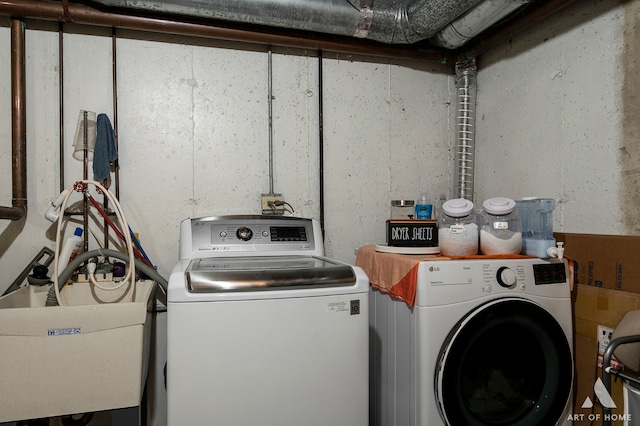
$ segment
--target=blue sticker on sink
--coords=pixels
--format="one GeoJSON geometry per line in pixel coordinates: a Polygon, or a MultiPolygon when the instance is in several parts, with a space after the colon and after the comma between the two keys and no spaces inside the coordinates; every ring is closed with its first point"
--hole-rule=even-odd
{"type": "Polygon", "coordinates": [[[50,329],[47,331],[47,335],[50,336],[73,335],[76,334],[81,334],[81,328],[79,327],[72,327],[72,328],[50,329]]]}

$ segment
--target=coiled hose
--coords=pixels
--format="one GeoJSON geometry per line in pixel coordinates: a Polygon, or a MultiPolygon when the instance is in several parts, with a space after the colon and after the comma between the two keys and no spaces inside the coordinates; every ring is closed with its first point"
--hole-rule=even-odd
{"type": "MultiPolygon", "coordinates": [[[[125,261],[129,261],[129,254],[118,251],[109,249],[104,249],[100,248],[80,254],[74,258],[60,274],[58,278],[59,290],[63,288],[69,278],[72,274],[82,263],[91,258],[99,256],[116,258],[125,261]]],[[[166,297],[168,284],[167,280],[160,275],[156,270],[150,267],[142,261],[136,258],[135,261],[135,267],[140,271],[147,275],[151,279],[159,284],[166,297]]],[[[52,286],[48,292],[45,306],[58,306],[58,304],[54,287],[52,286]]],[[[166,304],[166,300],[163,302],[166,304]]]]}

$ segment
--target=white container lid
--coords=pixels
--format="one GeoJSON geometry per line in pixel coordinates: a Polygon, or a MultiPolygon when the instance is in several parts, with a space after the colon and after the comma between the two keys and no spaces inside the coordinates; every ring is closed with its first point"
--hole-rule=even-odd
{"type": "Polygon", "coordinates": [[[474,205],[471,201],[464,199],[458,198],[446,201],[442,206],[443,211],[447,216],[454,217],[463,217],[469,215],[473,211],[474,205]]]}
{"type": "Polygon", "coordinates": [[[510,213],[514,211],[516,206],[515,201],[509,198],[501,197],[494,197],[484,201],[483,206],[484,210],[488,213],[494,215],[505,215],[510,213]]]}

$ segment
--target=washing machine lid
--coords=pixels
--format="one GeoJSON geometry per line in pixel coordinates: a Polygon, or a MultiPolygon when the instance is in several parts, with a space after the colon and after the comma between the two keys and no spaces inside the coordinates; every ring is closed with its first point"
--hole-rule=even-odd
{"type": "Polygon", "coordinates": [[[355,286],[357,279],[352,267],[323,257],[307,256],[267,256],[253,257],[222,257],[195,259],[191,261],[185,273],[187,289],[191,293],[212,293],[281,290],[286,289],[301,289],[355,286]]]}

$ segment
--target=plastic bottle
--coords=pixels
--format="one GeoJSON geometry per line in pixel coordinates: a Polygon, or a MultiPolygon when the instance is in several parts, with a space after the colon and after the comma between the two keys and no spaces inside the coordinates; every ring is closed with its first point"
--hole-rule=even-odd
{"type": "Polygon", "coordinates": [[[432,219],[432,204],[430,203],[426,193],[421,193],[417,199],[415,205],[415,215],[416,219],[432,219]]]}
{"type": "Polygon", "coordinates": [[[75,230],[74,235],[69,237],[65,240],[63,245],[59,253],[58,260],[58,273],[60,274],[69,263],[71,261],[83,250],[84,242],[82,237],[83,229],[78,226],[75,230]]]}

